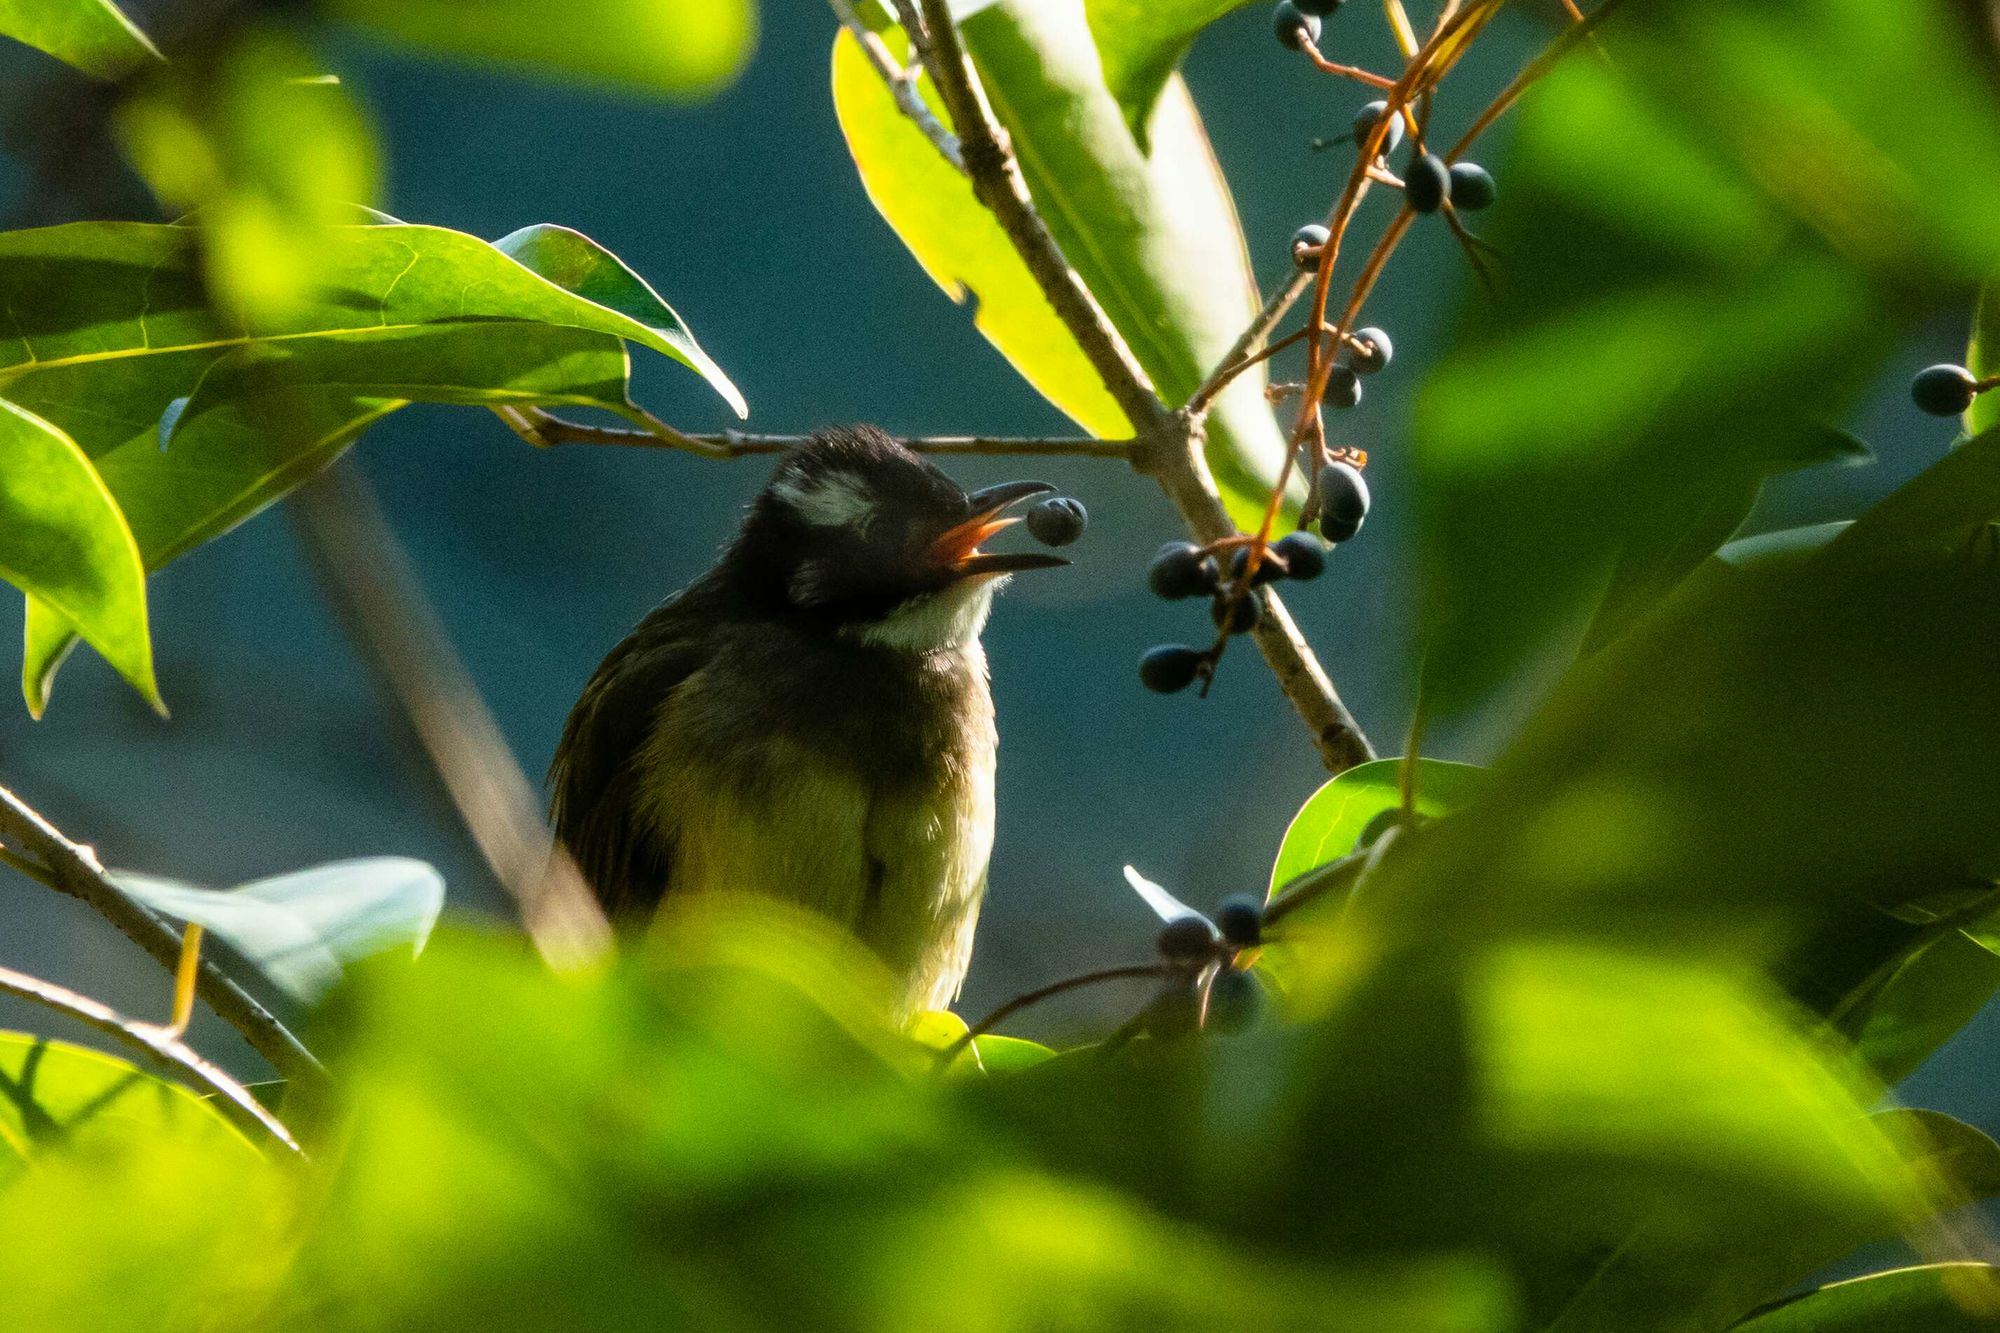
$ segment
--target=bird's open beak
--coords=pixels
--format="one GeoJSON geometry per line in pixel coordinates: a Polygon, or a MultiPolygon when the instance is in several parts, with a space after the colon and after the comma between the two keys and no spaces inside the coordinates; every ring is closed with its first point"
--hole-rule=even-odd
{"type": "Polygon", "coordinates": [[[988,553],[978,549],[984,541],[1020,521],[1018,517],[1000,517],[1006,508],[1023,499],[1053,492],[1056,488],[1046,483],[1022,480],[989,487],[969,495],[971,517],[940,534],[930,547],[932,559],[941,567],[960,577],[1066,566],[1069,560],[1042,552],[988,553]]]}

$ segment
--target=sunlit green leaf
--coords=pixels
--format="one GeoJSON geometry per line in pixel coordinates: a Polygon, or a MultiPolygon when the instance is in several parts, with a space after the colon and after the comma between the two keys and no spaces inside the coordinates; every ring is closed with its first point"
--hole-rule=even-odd
{"type": "Polygon", "coordinates": [[[583,234],[566,227],[544,224],[524,228],[494,242],[494,247],[538,275],[588,301],[625,315],[651,331],[684,363],[701,375],[741,418],[749,414],[743,396],[721,368],[701,349],[678,315],[647,282],[612,253],[583,234]]]}
{"type": "Polygon", "coordinates": [[[755,42],[758,21],[755,0],[569,0],[556,22],[549,8],[535,0],[331,0],[330,11],[398,40],[454,56],[506,64],[549,77],[605,82],[678,98],[708,96],[727,84],[746,62],[755,42]]]}
{"type": "MultiPolygon", "coordinates": [[[[1984,379],[2000,373],[2000,295],[1988,287],[1983,288],[1975,312],[1973,328],[1969,343],[1966,364],[1975,376],[1984,379]]],[[[2000,424],[2000,393],[1988,392],[1976,396],[1963,417],[1963,428],[1968,435],[1979,435],[2000,424]]]]}
{"type": "Polygon", "coordinates": [[[247,1164],[258,1160],[257,1151],[220,1114],[191,1092],[119,1059],[64,1042],[18,1033],[0,1032],[0,1138],[26,1149],[31,1158],[44,1151],[96,1151],[127,1143],[143,1147],[166,1139],[221,1144],[247,1164]]]}
{"type": "Polygon", "coordinates": [[[135,539],[110,491],[79,445],[54,424],[0,398],[0,575],[41,605],[54,609],[156,707],[163,707],[155,680],[143,572],[135,539]]]}
{"type": "MultiPolygon", "coordinates": [[[[1379,815],[1400,808],[1401,759],[1385,759],[1359,765],[1335,776],[1310,797],[1294,817],[1282,841],[1270,879],[1273,890],[1297,876],[1353,853],[1360,836],[1379,815]]],[[[1476,766],[1420,758],[1415,779],[1415,810],[1421,819],[1436,818],[1462,806],[1476,794],[1483,774],[1476,766]]]]}
{"type": "MultiPolygon", "coordinates": [[[[843,31],[835,41],[832,74],[834,108],[868,197],[931,278],[955,301],[977,300],[975,326],[1041,394],[1090,433],[1109,438],[1128,436],[1131,428],[1044,297],[997,222],[977,201],[969,184],[903,116],[889,92],[852,37],[843,31]]],[[[894,51],[908,49],[898,29],[882,34],[894,51]]],[[[921,84],[941,120],[946,118],[926,80],[921,84]]]]}
{"type": "MultiPolygon", "coordinates": [[[[215,315],[206,300],[198,232],[188,228],[107,222],[0,234],[0,297],[15,317],[0,344],[0,392],[72,432],[124,509],[147,568],[154,569],[256,512],[329,462],[367,425],[409,398],[463,402],[587,402],[623,411],[624,339],[661,352],[697,370],[734,403],[741,398],[662,303],[610,255],[583,239],[520,247],[556,274],[553,281],[478,239],[437,228],[386,225],[329,227],[325,230],[316,269],[325,284],[309,306],[252,330],[215,315]],[[162,451],[159,424],[172,403],[189,398],[171,432],[170,447],[162,451]],[[617,300],[616,309],[566,288],[565,281],[617,300]]],[[[32,708],[40,709],[73,627],[55,604],[31,605],[24,679],[32,708]]]]}
{"type": "Polygon", "coordinates": [[[1743,1333],[1987,1333],[2000,1328],[2000,1269],[1977,1263],[1949,1263],[1893,1270],[1826,1286],[1776,1306],[1767,1312],[1736,1326],[1743,1333]]]}
{"type": "Polygon", "coordinates": [[[114,873],[113,881],[128,894],[168,917],[201,925],[226,942],[290,996],[304,1002],[316,1001],[338,982],[349,963],[395,950],[421,951],[443,905],[445,883],[431,865],[407,858],[379,857],[336,862],[268,878],[220,891],[133,872],[114,873]]]}
{"type": "MultiPolygon", "coordinates": [[[[1169,76],[1152,112],[1150,145],[1142,151],[1104,77],[1081,0],[1031,5],[1006,0],[965,16],[962,33],[1049,229],[1167,402],[1178,405],[1192,395],[1237,339],[1260,304],[1234,205],[1184,83],[1169,76]]],[[[876,206],[946,291],[963,282],[981,298],[980,327],[1036,387],[1093,433],[1121,435],[1129,430],[1053,318],[992,220],[895,107],[860,54],[844,36],[836,45],[835,85],[844,129],[876,206]]],[[[1246,527],[1260,520],[1284,452],[1284,440],[1263,393],[1261,366],[1231,383],[1208,419],[1208,458],[1233,516],[1246,527]]]]}
{"type": "Polygon", "coordinates": [[[40,49],[88,73],[107,79],[119,78],[140,66],[161,60],[151,40],[110,0],[0,0],[0,34],[40,49]]]}
{"type": "Polygon", "coordinates": [[[1085,13],[1102,62],[1106,86],[1123,107],[1129,127],[1142,146],[1148,141],[1147,124],[1160,93],[1200,29],[1251,0],[1085,0],[1085,13]]]}

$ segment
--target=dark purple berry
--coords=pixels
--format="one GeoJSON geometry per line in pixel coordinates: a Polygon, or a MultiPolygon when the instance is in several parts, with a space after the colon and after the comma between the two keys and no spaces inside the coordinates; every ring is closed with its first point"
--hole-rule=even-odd
{"type": "Polygon", "coordinates": [[[1273,12],[1273,31],[1280,44],[1293,51],[1302,50],[1306,42],[1317,44],[1321,29],[1320,17],[1306,13],[1295,0],[1280,0],[1273,12]]]}
{"type": "Polygon", "coordinates": [[[1475,163],[1461,162],[1449,167],[1450,183],[1449,196],[1455,208],[1466,211],[1478,211],[1489,207],[1497,199],[1497,188],[1491,174],[1475,163]]]}
{"type": "Polygon", "coordinates": [[[1368,327],[1353,333],[1349,347],[1350,363],[1356,372],[1366,377],[1387,368],[1393,358],[1394,348],[1389,335],[1380,328],[1368,327]]]}
{"type": "Polygon", "coordinates": [[[1321,469],[1317,481],[1321,532],[1329,542],[1339,542],[1349,539],[1359,531],[1369,511],[1370,497],[1366,482],[1359,470],[1345,460],[1334,460],[1321,469]]]}
{"type": "Polygon", "coordinates": [[[1205,653],[1184,645],[1161,645],[1148,650],[1141,658],[1139,672],[1142,683],[1149,690],[1160,693],[1175,693],[1185,689],[1195,680],[1205,659],[1205,653]]]}
{"type": "Polygon", "coordinates": [[[1320,224],[1306,224],[1297,229],[1291,238],[1290,251],[1295,264],[1302,269],[1312,269],[1318,265],[1321,248],[1329,241],[1330,234],[1327,228],[1320,224]]]}
{"type": "Polygon", "coordinates": [[[1968,369],[1959,365],[1939,364],[1921,371],[1913,380],[1911,390],[1916,405],[1926,413],[1939,416],[1956,416],[1968,410],[1978,392],[1978,381],[1968,369]]]}
{"type": "Polygon", "coordinates": [[[1261,620],[1261,607],[1255,595],[1246,595],[1232,602],[1227,593],[1218,593],[1212,604],[1212,618],[1219,629],[1224,627],[1229,635],[1246,633],[1255,628],[1261,620]]]}
{"type": "MultiPolygon", "coordinates": [[[[1267,558],[1260,561],[1256,573],[1251,580],[1251,587],[1265,586],[1287,576],[1277,561],[1267,558]]],[[[1242,580],[1248,562],[1248,547],[1238,547],[1232,555],[1230,566],[1230,578],[1232,583],[1242,580]]]]}
{"type": "Polygon", "coordinates": [[[1157,937],[1157,946],[1161,955],[1170,962],[1184,963],[1204,961],[1214,956],[1219,939],[1215,927],[1206,917],[1192,913],[1164,922],[1157,937]]]}
{"type": "Polygon", "coordinates": [[[1272,549],[1285,563],[1285,577],[1297,581],[1310,581],[1319,577],[1326,568],[1326,548],[1319,538],[1309,532],[1295,531],[1273,544],[1272,549]]]}
{"type": "Polygon", "coordinates": [[[1361,401],[1363,391],[1359,374],[1353,367],[1346,365],[1336,365],[1330,370],[1326,388],[1325,401],[1334,408],[1352,408],[1361,401]]]}
{"type": "MultiPolygon", "coordinates": [[[[1357,147],[1365,148],[1371,136],[1384,115],[1388,113],[1388,102],[1380,100],[1366,104],[1353,119],[1353,136],[1357,147]]],[[[1404,131],[1403,117],[1399,114],[1393,118],[1377,155],[1383,156],[1396,150],[1402,142],[1404,131]]]]}
{"type": "Polygon", "coordinates": [[[1260,943],[1264,906],[1262,900],[1247,894],[1228,897],[1216,910],[1214,921],[1224,940],[1238,949],[1254,947],[1260,943]]]}
{"type": "Polygon", "coordinates": [[[1047,546],[1060,547],[1075,543],[1083,534],[1087,524],[1087,511],[1079,501],[1065,497],[1055,497],[1040,502],[1026,513],[1025,524],[1030,534],[1038,541],[1047,546]]]}
{"type": "Polygon", "coordinates": [[[1424,153],[1415,157],[1408,166],[1403,176],[1405,199],[1411,209],[1420,214],[1434,213],[1451,197],[1452,181],[1450,170],[1442,159],[1433,154],[1424,153]]]}
{"type": "Polygon", "coordinates": [[[1219,585],[1219,573],[1214,560],[1204,555],[1200,548],[1191,543],[1173,542],[1163,546],[1148,568],[1148,580],[1152,591],[1162,599],[1175,600],[1213,593],[1219,585]]]}
{"type": "Polygon", "coordinates": [[[1345,0],[1293,0],[1302,13],[1315,17],[1330,17],[1340,9],[1345,0]]]}

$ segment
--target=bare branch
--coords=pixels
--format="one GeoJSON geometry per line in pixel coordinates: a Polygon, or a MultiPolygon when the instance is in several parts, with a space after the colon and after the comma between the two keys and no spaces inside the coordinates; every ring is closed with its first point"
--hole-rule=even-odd
{"type": "Polygon", "coordinates": [[[289,509],[326,595],[385,695],[399,705],[495,877],[516,902],[525,931],[549,965],[565,970],[588,964],[610,948],[610,926],[571,858],[555,846],[535,794],[420,588],[400,544],[359,476],[343,463],[297,493],[289,509]]]}
{"type": "MultiPolygon", "coordinates": [[[[714,434],[692,435],[676,431],[675,438],[664,438],[650,432],[616,427],[600,427],[569,421],[538,409],[507,408],[499,413],[516,432],[541,447],[575,443],[644,448],[685,448],[685,441],[697,442],[703,455],[724,458],[783,453],[806,444],[810,435],[748,433],[734,430],[714,434]]],[[[1089,438],[1037,437],[937,436],[908,438],[901,442],[915,452],[941,455],[1016,456],[1082,456],[1131,460],[1136,441],[1089,438]]]]}
{"type": "MultiPolygon", "coordinates": [[[[861,22],[849,0],[828,0],[842,26],[856,42],[890,92],[902,114],[912,121],[947,162],[963,175],[965,165],[958,140],[934,115],[908,71],[897,64],[880,37],[861,22]]],[[[912,49],[918,50],[917,37],[911,35],[912,49]]]]}
{"type": "MultiPolygon", "coordinates": [[[[1278,596],[1270,587],[1258,591],[1263,611],[1250,634],[1292,706],[1306,724],[1328,770],[1336,773],[1376,757],[1373,749],[1278,596]]],[[[1151,473],[1199,541],[1206,544],[1238,535],[1207,468],[1199,425],[1184,413],[1174,418],[1182,428],[1173,448],[1154,450],[1161,464],[1151,473]]]]}
{"type": "Polygon", "coordinates": [[[1012,1015],[1041,1002],[1067,992],[1108,981],[1170,975],[1175,969],[1168,964],[1154,963],[1107,968],[1063,979],[1014,998],[996,1008],[938,1053],[938,1069],[948,1068],[978,1037],[986,1035],[1012,1015]]]}
{"type": "Polygon", "coordinates": [[[214,1098],[218,1110],[233,1123],[255,1136],[269,1136],[292,1153],[303,1155],[301,1147],[283,1123],[258,1102],[244,1086],[182,1042],[174,1032],[120,1014],[97,1001],[58,985],[0,966],[0,991],[54,1009],[173,1069],[185,1081],[214,1098]]]}
{"type": "MultiPolygon", "coordinates": [[[[182,934],[110,882],[92,850],[69,840],[9,790],[0,787],[0,838],[19,850],[7,861],[45,884],[84,902],[171,972],[178,970],[182,953],[182,934]]],[[[197,993],[290,1083],[308,1085],[324,1079],[325,1071],[308,1049],[265,1008],[211,962],[201,962],[197,993]]]]}
{"type": "Polygon", "coordinates": [[[1311,283],[1314,276],[1312,270],[1299,270],[1274,292],[1250,325],[1221,359],[1207,380],[1186,403],[1185,410],[1197,416],[1205,412],[1229,381],[1248,364],[1254,364],[1251,358],[1263,348],[1264,342],[1311,283]]]}

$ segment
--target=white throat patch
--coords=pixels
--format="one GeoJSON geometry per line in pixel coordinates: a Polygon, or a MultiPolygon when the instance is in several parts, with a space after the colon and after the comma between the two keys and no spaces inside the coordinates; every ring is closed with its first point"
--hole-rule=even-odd
{"type": "Polygon", "coordinates": [[[809,478],[788,477],[774,487],[773,495],[807,523],[821,527],[851,527],[858,533],[864,533],[876,514],[874,502],[858,479],[847,473],[835,471],[809,478]]]}
{"type": "Polygon", "coordinates": [[[916,652],[929,652],[959,647],[978,638],[989,617],[994,593],[1008,580],[1003,576],[976,576],[955,582],[936,594],[900,608],[882,620],[856,628],[856,636],[864,643],[916,652]]]}

